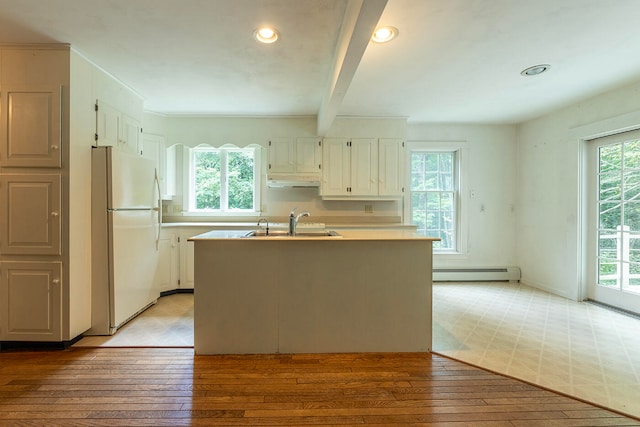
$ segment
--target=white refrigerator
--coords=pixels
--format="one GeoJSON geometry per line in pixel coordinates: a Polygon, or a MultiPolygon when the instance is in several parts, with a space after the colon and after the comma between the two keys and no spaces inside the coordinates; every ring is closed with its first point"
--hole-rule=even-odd
{"type": "Polygon", "coordinates": [[[92,328],[85,335],[113,335],[116,330],[156,301],[160,294],[154,287],[154,275],[158,262],[158,244],[162,222],[161,197],[157,173],[154,163],[150,160],[109,147],[93,147],[92,155],[92,328]]]}

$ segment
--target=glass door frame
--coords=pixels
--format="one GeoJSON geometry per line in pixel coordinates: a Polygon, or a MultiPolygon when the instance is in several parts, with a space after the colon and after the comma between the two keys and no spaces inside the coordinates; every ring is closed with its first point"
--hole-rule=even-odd
{"type": "MultiPolygon", "coordinates": [[[[600,229],[599,218],[599,196],[600,188],[598,176],[600,171],[599,156],[599,148],[604,146],[622,144],[626,142],[640,139],[640,132],[634,131],[613,135],[609,137],[585,140],[586,153],[584,167],[586,182],[584,194],[585,198],[585,220],[584,235],[586,242],[586,269],[585,273],[586,285],[584,290],[586,298],[633,312],[640,312],[640,294],[626,291],[621,286],[611,287],[598,285],[599,271],[599,233],[600,229]]],[[[625,242],[629,236],[623,230],[619,230],[615,232],[621,239],[615,239],[625,242]]],[[[616,259],[620,267],[630,264],[624,261],[624,256],[620,255],[616,259]]],[[[625,173],[621,169],[621,176],[625,173]]]]}

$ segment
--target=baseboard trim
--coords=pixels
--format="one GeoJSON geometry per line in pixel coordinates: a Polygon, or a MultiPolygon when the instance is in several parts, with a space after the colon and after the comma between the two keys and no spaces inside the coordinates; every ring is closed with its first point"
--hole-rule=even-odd
{"type": "Polygon", "coordinates": [[[192,294],[194,293],[194,289],[193,288],[189,289],[183,289],[177,288],[179,289],[175,289],[161,292],[160,297],[171,295],[184,293],[188,293],[192,294]]]}
{"type": "Polygon", "coordinates": [[[632,311],[621,308],[611,305],[594,300],[590,299],[586,299],[585,302],[604,308],[615,312],[635,318],[640,320],[640,314],[632,311]]]}
{"type": "Polygon", "coordinates": [[[0,341],[0,352],[9,351],[44,351],[67,350],[74,344],[84,337],[80,335],[71,340],[56,342],[47,342],[25,341],[0,341]]]}

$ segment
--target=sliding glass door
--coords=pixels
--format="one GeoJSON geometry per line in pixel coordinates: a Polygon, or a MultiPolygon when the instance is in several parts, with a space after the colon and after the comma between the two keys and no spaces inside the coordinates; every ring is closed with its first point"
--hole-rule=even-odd
{"type": "Polygon", "coordinates": [[[588,202],[589,210],[588,220],[589,236],[589,284],[587,292],[590,299],[635,312],[640,312],[640,133],[631,132],[593,140],[589,142],[588,168],[590,173],[588,202]]]}

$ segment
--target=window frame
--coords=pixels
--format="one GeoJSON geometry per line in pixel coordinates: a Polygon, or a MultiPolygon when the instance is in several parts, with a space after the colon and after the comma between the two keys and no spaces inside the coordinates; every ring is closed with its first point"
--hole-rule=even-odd
{"type": "Polygon", "coordinates": [[[187,199],[185,205],[189,207],[184,213],[188,215],[215,216],[254,216],[260,213],[261,199],[261,174],[262,168],[261,164],[260,149],[256,147],[247,147],[225,146],[221,147],[205,146],[196,146],[198,147],[189,148],[188,165],[187,199]],[[220,209],[197,209],[195,206],[196,199],[195,178],[195,154],[198,152],[207,152],[207,151],[220,153],[221,175],[221,180],[220,209]],[[253,156],[253,205],[252,209],[247,209],[237,210],[228,208],[228,154],[232,152],[251,152],[253,156]]]}
{"type": "Polygon", "coordinates": [[[458,258],[467,256],[468,205],[467,198],[462,196],[466,193],[466,162],[468,148],[466,141],[446,142],[422,141],[409,141],[407,144],[405,160],[405,181],[407,182],[404,200],[404,223],[412,224],[411,158],[413,153],[454,153],[454,181],[458,188],[454,188],[455,220],[454,228],[455,232],[454,241],[456,246],[452,249],[440,249],[433,247],[434,257],[451,257],[458,258]]]}

